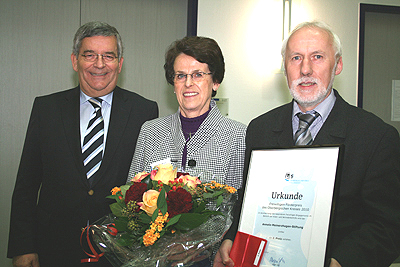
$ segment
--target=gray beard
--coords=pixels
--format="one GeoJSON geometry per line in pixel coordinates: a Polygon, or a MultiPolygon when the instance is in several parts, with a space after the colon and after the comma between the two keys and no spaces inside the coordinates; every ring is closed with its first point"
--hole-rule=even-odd
{"type": "MultiPolygon", "coordinates": [[[[318,92],[318,93],[315,99],[309,100],[302,100],[301,95],[297,93],[294,89],[296,85],[300,83],[300,81],[304,78],[300,78],[292,82],[292,84],[289,88],[290,93],[293,98],[298,104],[300,106],[304,108],[314,107],[321,103],[329,94],[331,91],[335,77],[336,65],[335,66],[332,71],[330,83],[329,83],[327,88],[322,88],[322,90],[318,92]]],[[[319,80],[314,78],[310,79],[318,84],[321,84],[319,80]]]]}

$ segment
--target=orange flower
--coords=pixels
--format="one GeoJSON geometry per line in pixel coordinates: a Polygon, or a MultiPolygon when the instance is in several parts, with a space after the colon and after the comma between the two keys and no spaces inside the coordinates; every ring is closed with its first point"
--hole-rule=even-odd
{"type": "Polygon", "coordinates": [[[163,216],[160,212],[159,214],[155,221],[151,223],[150,228],[151,229],[146,230],[145,234],[143,237],[143,243],[146,247],[154,244],[160,236],[160,232],[161,232],[164,226],[164,225],[168,218],[168,212],[163,216]]]}
{"type": "Polygon", "coordinates": [[[111,194],[114,195],[118,194],[117,193],[121,191],[120,187],[115,187],[111,190],[111,194]]]}
{"type": "Polygon", "coordinates": [[[224,189],[230,193],[232,194],[236,192],[238,190],[234,188],[234,187],[226,185],[221,184],[216,182],[217,181],[212,181],[210,182],[205,184],[205,186],[207,186],[211,188],[212,189],[224,189]]]}

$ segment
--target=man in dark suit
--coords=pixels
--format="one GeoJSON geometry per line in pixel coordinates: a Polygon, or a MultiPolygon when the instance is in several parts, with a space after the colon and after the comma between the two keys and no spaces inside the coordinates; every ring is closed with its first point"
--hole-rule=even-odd
{"type": "MultiPolygon", "coordinates": [[[[366,267],[389,266],[400,253],[400,141],[398,132],[373,114],[348,104],[332,86],[335,75],[339,74],[343,68],[340,40],[323,22],[301,23],[283,44],[282,51],[288,85],[294,101],[270,111],[253,120],[248,126],[246,138],[246,166],[248,165],[252,148],[271,147],[286,147],[295,146],[295,139],[303,139],[295,134],[299,126],[299,114],[310,114],[315,118],[304,134],[311,137],[302,145],[344,144],[344,155],[339,194],[336,210],[332,241],[331,266],[361,266],[366,267]]],[[[236,222],[227,234],[216,257],[214,266],[233,266],[233,261],[228,257],[236,231],[239,216],[237,212],[236,222]]],[[[306,162],[313,159],[298,159],[306,162]]],[[[247,168],[243,177],[247,178],[247,168]]]]}
{"type": "MultiPolygon", "coordinates": [[[[71,56],[72,64],[79,77],[79,87],[37,98],[34,102],[12,200],[8,255],[13,261],[14,266],[54,267],[63,266],[81,266],[80,260],[86,256],[80,245],[81,229],[99,219],[110,212],[109,208],[110,200],[105,199],[113,187],[125,184],[126,179],[140,129],[143,122],[158,117],[158,104],[148,100],[135,93],[117,87],[117,79],[123,64],[121,37],[115,28],[103,22],[90,22],[79,28],[75,36],[73,52],[71,56]],[[91,161],[83,155],[82,147],[86,146],[85,136],[90,130],[86,128],[92,119],[97,116],[96,120],[101,127],[97,132],[96,139],[100,142],[94,151],[98,161],[88,168],[91,161]],[[93,97],[98,104],[93,106],[93,97]]],[[[92,266],[111,266],[105,259],[92,266]]]]}

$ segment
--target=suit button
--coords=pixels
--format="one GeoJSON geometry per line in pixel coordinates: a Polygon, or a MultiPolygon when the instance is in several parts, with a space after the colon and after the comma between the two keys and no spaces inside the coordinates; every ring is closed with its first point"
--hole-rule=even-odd
{"type": "Polygon", "coordinates": [[[91,197],[94,193],[94,191],[93,190],[89,190],[88,193],[91,197]]]}

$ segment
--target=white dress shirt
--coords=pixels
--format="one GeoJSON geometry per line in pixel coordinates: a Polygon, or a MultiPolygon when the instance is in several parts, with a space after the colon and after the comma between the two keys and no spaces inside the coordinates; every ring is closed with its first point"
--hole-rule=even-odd
{"type": "MultiPolygon", "coordinates": [[[[319,104],[312,110],[305,113],[311,113],[314,111],[318,112],[320,116],[317,117],[313,123],[309,127],[312,138],[315,139],[316,136],[326,120],[330,113],[334,105],[336,100],[336,96],[334,94],[332,89],[331,92],[329,96],[319,104]]],[[[292,121],[293,131],[293,135],[294,137],[296,131],[297,131],[299,124],[299,119],[297,115],[295,114],[299,113],[303,113],[300,109],[297,103],[297,102],[294,101],[293,108],[292,121]]]]}
{"type": "MultiPolygon", "coordinates": [[[[91,98],[81,91],[80,96],[80,123],[81,143],[81,147],[82,147],[86,131],[91,115],[96,110],[88,100],[91,98]]],[[[103,101],[102,102],[102,106],[101,110],[104,122],[104,144],[103,155],[106,148],[106,143],[111,110],[113,96],[113,92],[112,92],[104,96],[100,97],[103,101]]]]}

